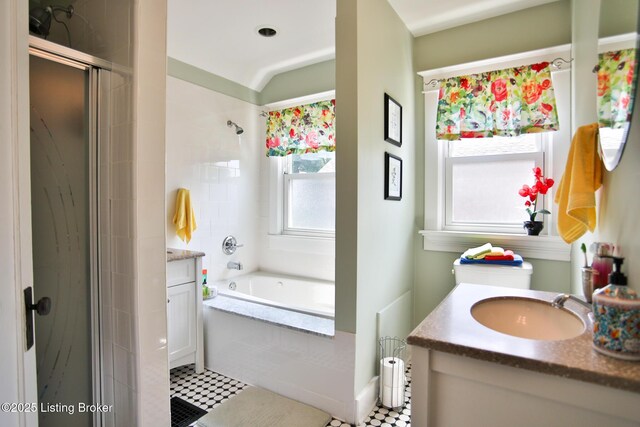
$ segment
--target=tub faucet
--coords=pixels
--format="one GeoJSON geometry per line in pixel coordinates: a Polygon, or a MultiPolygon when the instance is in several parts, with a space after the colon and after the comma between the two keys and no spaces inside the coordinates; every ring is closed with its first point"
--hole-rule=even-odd
{"type": "Polygon", "coordinates": [[[243,268],[243,267],[242,263],[238,262],[233,262],[231,261],[227,263],[227,267],[228,269],[237,270],[242,270],[243,268]]]}
{"type": "Polygon", "coordinates": [[[566,301],[570,299],[582,305],[592,311],[592,305],[588,303],[573,295],[567,294],[559,294],[552,301],[551,305],[557,308],[563,308],[566,301]]]}

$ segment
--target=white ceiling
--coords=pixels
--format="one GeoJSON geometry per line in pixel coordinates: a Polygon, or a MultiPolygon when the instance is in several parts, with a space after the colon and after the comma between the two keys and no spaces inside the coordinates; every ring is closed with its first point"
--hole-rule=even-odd
{"type": "MultiPolygon", "coordinates": [[[[335,53],[335,30],[336,0],[168,0],[168,55],[174,58],[258,91],[262,90],[275,74],[334,58],[335,53]],[[278,36],[265,38],[258,35],[256,31],[261,26],[270,26],[278,29],[278,36]]],[[[555,0],[388,0],[413,34],[417,36],[550,2],[555,0]]]]}
{"type": "Polygon", "coordinates": [[[190,0],[186,1],[168,0],[168,55],[174,58],[256,90],[260,91],[274,74],[334,58],[335,48],[334,24],[336,12],[335,0],[190,0]],[[278,29],[278,35],[270,38],[259,36],[256,31],[260,26],[270,26],[278,29]]]}

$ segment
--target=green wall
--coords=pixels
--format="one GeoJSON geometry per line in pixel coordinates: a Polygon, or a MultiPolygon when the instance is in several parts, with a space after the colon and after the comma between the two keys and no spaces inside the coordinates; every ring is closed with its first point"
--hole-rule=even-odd
{"type": "Polygon", "coordinates": [[[564,44],[571,42],[571,15],[570,2],[566,0],[559,1],[461,26],[416,38],[414,44],[414,52],[416,71],[422,71],[479,60],[564,44]]]}
{"type": "MultiPolygon", "coordinates": [[[[377,343],[376,313],[413,288],[413,264],[414,260],[413,237],[418,230],[414,227],[415,207],[414,191],[415,185],[415,79],[412,50],[413,37],[386,0],[339,0],[336,25],[338,40],[336,62],[336,96],[340,111],[338,129],[341,147],[336,175],[338,205],[336,239],[336,258],[342,261],[336,264],[337,316],[355,305],[356,325],[355,390],[356,394],[376,375],[377,343]],[[384,155],[386,151],[403,159],[403,197],[401,201],[384,200],[384,155]],[[398,147],[385,141],[383,133],[385,92],[403,106],[402,133],[402,146],[398,147]],[[345,297],[357,299],[346,302],[339,300],[345,297]]],[[[336,328],[352,327],[340,322],[336,328]]]]}
{"type": "Polygon", "coordinates": [[[216,75],[204,70],[170,57],[167,57],[167,74],[171,76],[206,88],[256,105],[260,105],[260,93],[235,82],[216,75]]]}
{"type": "Polygon", "coordinates": [[[340,147],[337,152],[336,171],[336,227],[335,250],[336,260],[343,260],[347,262],[335,262],[335,329],[356,334],[356,322],[357,304],[358,232],[358,128],[356,124],[358,119],[358,92],[357,81],[358,75],[357,46],[358,38],[354,29],[357,18],[357,9],[355,0],[337,1],[336,38],[340,42],[336,44],[336,103],[339,107],[339,118],[336,122],[336,132],[340,140],[340,147]]]}
{"type": "MultiPolygon", "coordinates": [[[[640,202],[638,195],[637,184],[640,180],[640,112],[638,112],[638,101],[640,94],[640,86],[636,86],[635,100],[636,104],[628,137],[620,164],[613,171],[604,173],[603,186],[601,190],[598,217],[598,226],[593,240],[611,242],[620,248],[625,259],[623,270],[628,277],[628,285],[640,293],[640,232],[637,227],[640,202]]],[[[627,0],[601,0],[600,37],[614,34],[631,32],[636,30],[635,18],[637,17],[638,2],[627,0]]],[[[580,265],[575,261],[573,271],[578,275],[580,265]]]]}
{"type": "MultiPolygon", "coordinates": [[[[522,52],[571,43],[571,10],[569,0],[548,4],[415,38],[413,52],[416,72],[522,52]]],[[[433,310],[455,285],[454,277],[451,273],[453,262],[459,254],[424,250],[422,237],[415,234],[414,325],[418,324],[433,310]]],[[[533,264],[532,289],[569,292],[571,283],[571,264],[567,262],[526,259],[533,264]]],[[[416,206],[415,225],[421,230],[424,226],[424,144],[416,144],[416,206]]],[[[424,141],[424,107],[421,78],[416,85],[416,115],[417,141],[424,141]]]]}
{"type": "Polygon", "coordinates": [[[602,193],[600,204],[596,241],[612,242],[621,250],[625,260],[622,270],[628,277],[628,285],[640,294],[640,232],[638,226],[638,213],[640,209],[640,201],[637,186],[640,181],[640,114],[637,103],[640,96],[640,86],[636,86],[636,105],[633,114],[631,128],[621,161],[614,171],[604,173],[602,193]]]}
{"type": "Polygon", "coordinates": [[[262,105],[268,104],[274,102],[329,91],[335,89],[335,60],[330,60],[275,75],[263,89],[260,94],[260,101],[262,105]]]}
{"type": "Polygon", "coordinates": [[[600,7],[600,13],[598,37],[606,37],[621,34],[636,32],[637,28],[638,8],[638,1],[632,0],[601,0],[600,7]]]}
{"type": "Polygon", "coordinates": [[[171,57],[167,57],[167,64],[168,75],[244,101],[256,105],[263,105],[275,102],[328,91],[335,89],[335,60],[326,61],[275,75],[265,86],[261,92],[256,91],[237,83],[171,57]]]}

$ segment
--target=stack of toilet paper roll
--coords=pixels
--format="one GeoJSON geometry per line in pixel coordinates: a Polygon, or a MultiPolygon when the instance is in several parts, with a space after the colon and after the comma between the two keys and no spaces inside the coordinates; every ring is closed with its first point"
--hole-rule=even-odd
{"type": "Polygon", "coordinates": [[[380,394],[382,405],[388,408],[394,408],[404,405],[405,379],[405,365],[402,359],[395,357],[386,357],[380,360],[380,394]]]}

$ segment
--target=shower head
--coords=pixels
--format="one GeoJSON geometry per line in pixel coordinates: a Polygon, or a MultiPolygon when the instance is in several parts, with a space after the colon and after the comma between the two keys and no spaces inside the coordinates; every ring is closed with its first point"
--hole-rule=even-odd
{"type": "Polygon", "coordinates": [[[243,128],[238,125],[230,120],[227,121],[227,126],[230,127],[234,126],[235,128],[236,135],[240,135],[244,132],[243,128]]]}
{"type": "Polygon", "coordinates": [[[52,11],[49,7],[45,8],[37,7],[30,10],[29,15],[29,31],[35,34],[46,37],[49,33],[51,24],[52,11]]]}
{"type": "Polygon", "coordinates": [[[30,10],[29,15],[29,29],[31,33],[41,36],[46,38],[49,34],[51,25],[52,18],[59,22],[54,15],[55,12],[62,11],[66,14],[69,19],[74,15],[74,8],[70,5],[66,7],[49,5],[45,7],[35,7],[30,10]]]}

